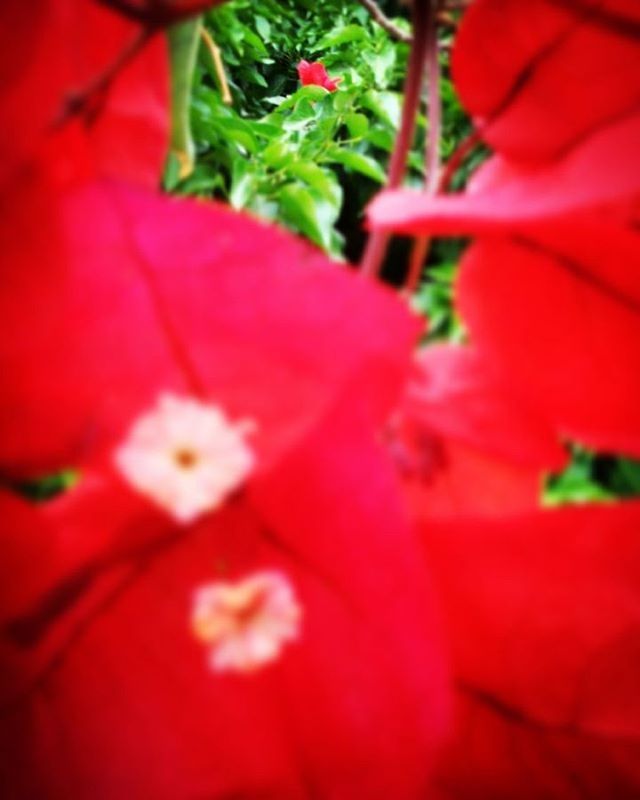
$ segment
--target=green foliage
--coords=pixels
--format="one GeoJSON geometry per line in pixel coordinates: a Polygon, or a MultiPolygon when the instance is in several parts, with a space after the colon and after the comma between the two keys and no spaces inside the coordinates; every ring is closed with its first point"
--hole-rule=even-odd
{"type": "Polygon", "coordinates": [[[206,46],[200,48],[192,100],[192,128],[197,150],[196,170],[184,181],[178,182],[175,164],[166,177],[169,188],[183,193],[218,197],[267,219],[278,220],[338,258],[344,253],[345,237],[354,232],[348,225],[358,226],[365,202],[385,180],[385,162],[393,145],[401,102],[400,90],[407,56],[407,46],[392,41],[360,5],[329,1],[321,5],[291,0],[234,0],[207,14],[205,24],[221,51],[233,98],[233,106],[223,104],[214,63],[206,46]],[[299,87],[296,66],[300,59],[322,60],[331,75],[343,78],[338,92],[331,93],[318,86],[299,87]],[[345,193],[358,207],[345,214],[345,193]],[[341,215],[351,221],[340,226],[341,215]]]}
{"type": "Polygon", "coordinates": [[[453,281],[457,272],[457,262],[444,260],[429,267],[424,280],[413,300],[414,307],[421,313],[427,317],[429,322],[428,333],[428,341],[442,340],[460,343],[465,340],[466,334],[461,321],[454,309],[453,295],[454,291],[453,281]]]}
{"type": "Polygon", "coordinates": [[[43,502],[51,499],[73,487],[79,481],[79,473],[75,470],[71,469],[45,476],[41,478],[22,482],[17,485],[10,487],[26,498],[34,502],[43,502]]]}
{"type": "MultiPolygon", "coordinates": [[[[166,178],[167,188],[180,193],[218,197],[267,219],[276,220],[303,235],[335,257],[357,258],[364,240],[362,217],[365,205],[384,182],[387,162],[397,134],[408,45],[392,40],[359,3],[327,0],[321,4],[297,0],[234,0],[210,11],[204,22],[220,50],[233,97],[233,106],[223,104],[215,66],[208,49],[201,44],[194,80],[191,120],[197,151],[196,168],[188,178],[180,182],[176,163],[170,164],[166,178]],[[342,78],[338,91],[330,93],[318,86],[300,87],[295,66],[302,59],[322,61],[331,76],[342,78]]],[[[460,125],[467,125],[449,82],[445,80],[445,133],[442,153],[453,149],[460,125]]],[[[416,149],[411,156],[411,181],[418,184],[423,174],[422,157],[425,121],[421,119],[416,149]]],[[[400,17],[395,21],[409,31],[409,23],[400,17]]]]}
{"type": "Polygon", "coordinates": [[[599,455],[578,446],[571,446],[571,463],[563,472],[549,477],[543,493],[543,501],[546,505],[555,506],[570,503],[580,503],[615,500],[620,497],[640,496],[640,462],[622,457],[599,455]]]}

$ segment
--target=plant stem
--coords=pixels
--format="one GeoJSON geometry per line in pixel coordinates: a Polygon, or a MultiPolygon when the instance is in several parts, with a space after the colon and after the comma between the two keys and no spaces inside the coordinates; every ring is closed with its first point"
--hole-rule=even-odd
{"type": "MultiPolygon", "coordinates": [[[[428,48],[429,22],[433,9],[437,4],[437,0],[416,0],[413,6],[413,22],[414,28],[413,39],[404,91],[404,100],[400,128],[391,157],[386,187],[391,189],[400,187],[405,174],[407,159],[413,141],[417,112],[419,107],[422,82],[428,48]]],[[[374,277],[378,275],[381,269],[390,234],[380,231],[375,231],[369,236],[360,265],[360,271],[363,275],[374,277]]]]}
{"type": "MultiPolygon", "coordinates": [[[[442,128],[442,113],[440,89],[440,68],[438,55],[437,20],[433,8],[429,18],[427,37],[426,77],[428,90],[427,106],[428,110],[428,123],[425,156],[425,192],[429,195],[434,195],[438,190],[440,170],[440,158],[439,153],[442,128]]],[[[423,236],[415,239],[411,252],[409,266],[404,288],[407,294],[413,293],[419,282],[423,265],[428,254],[431,237],[423,236]]]]}
{"type": "Polygon", "coordinates": [[[478,143],[481,139],[481,133],[478,129],[474,129],[459,143],[456,149],[447,162],[438,182],[437,194],[444,194],[449,190],[453,178],[467,156],[478,143]]]}
{"type": "Polygon", "coordinates": [[[203,24],[200,30],[200,34],[210,54],[220,89],[222,102],[226,105],[232,105],[233,101],[226,75],[220,49],[209,32],[203,24]]]}
{"type": "Polygon", "coordinates": [[[381,27],[393,38],[399,41],[407,43],[411,43],[412,39],[411,35],[402,30],[397,26],[387,17],[374,0],[359,0],[360,4],[369,11],[372,17],[377,23],[381,27]]]}

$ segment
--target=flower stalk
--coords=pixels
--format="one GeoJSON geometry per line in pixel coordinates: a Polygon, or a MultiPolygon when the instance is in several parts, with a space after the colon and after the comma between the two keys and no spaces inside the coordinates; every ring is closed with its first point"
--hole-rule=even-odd
{"type": "MultiPolygon", "coordinates": [[[[428,50],[428,41],[429,21],[437,4],[437,0],[420,0],[413,5],[413,21],[414,27],[413,42],[409,58],[408,70],[404,90],[404,100],[400,128],[389,166],[386,188],[393,189],[400,187],[405,174],[408,156],[413,140],[425,66],[428,50]]],[[[374,231],[369,237],[360,264],[360,272],[364,275],[371,277],[379,276],[389,240],[389,233],[374,231]]]]}

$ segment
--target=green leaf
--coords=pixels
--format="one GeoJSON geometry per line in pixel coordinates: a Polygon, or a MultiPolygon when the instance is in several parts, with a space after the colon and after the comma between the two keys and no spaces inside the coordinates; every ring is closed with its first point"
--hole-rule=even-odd
{"type": "Polygon", "coordinates": [[[289,97],[280,103],[276,111],[285,110],[296,106],[301,101],[312,101],[321,99],[330,93],[321,86],[311,85],[301,87],[289,97]]]}
{"type": "Polygon", "coordinates": [[[231,186],[229,194],[229,201],[233,208],[238,209],[244,208],[253,194],[256,181],[255,176],[252,171],[252,165],[246,160],[238,157],[233,163],[232,171],[231,186]]]}
{"type": "Polygon", "coordinates": [[[611,483],[616,493],[622,496],[634,496],[640,494],[640,462],[625,458],[618,458],[612,470],[611,483]]]}
{"type": "Polygon", "coordinates": [[[392,78],[394,68],[396,61],[396,49],[392,42],[386,42],[380,52],[375,52],[367,51],[363,52],[363,59],[369,66],[373,73],[376,84],[382,88],[386,88],[392,78]]]}
{"type": "Polygon", "coordinates": [[[367,34],[365,30],[362,26],[355,24],[351,24],[336,30],[335,30],[324,36],[316,45],[313,49],[315,52],[340,45],[357,41],[361,41],[367,38],[367,34]]]}
{"type": "Polygon", "coordinates": [[[265,17],[257,15],[255,19],[256,28],[259,35],[264,41],[269,42],[271,37],[271,25],[265,17]]]}
{"type": "Polygon", "coordinates": [[[340,204],[342,199],[342,192],[338,183],[334,175],[327,170],[324,170],[315,163],[307,161],[295,161],[287,166],[287,173],[293,177],[299,178],[317,191],[326,200],[334,206],[339,211],[340,204]]]}
{"type": "Polygon", "coordinates": [[[224,189],[224,182],[222,175],[209,169],[204,165],[198,165],[190,176],[180,184],[178,188],[180,194],[196,195],[201,196],[211,196],[216,189],[224,189]]]}
{"type": "Polygon", "coordinates": [[[378,127],[370,129],[367,135],[367,140],[374,146],[389,153],[392,152],[395,140],[394,134],[389,129],[378,127]]]}
{"type": "Polygon", "coordinates": [[[351,113],[346,115],[345,116],[344,121],[351,137],[356,138],[361,138],[367,134],[369,127],[369,123],[367,117],[361,113],[351,113]]]}
{"type": "Polygon", "coordinates": [[[259,57],[268,55],[268,52],[260,38],[251,29],[246,26],[243,26],[244,41],[253,49],[255,55],[259,57]]]}
{"type": "Polygon", "coordinates": [[[374,113],[378,118],[391,128],[395,130],[399,126],[401,110],[401,96],[398,92],[370,90],[363,95],[361,102],[362,106],[374,113]]]}
{"type": "Polygon", "coordinates": [[[262,154],[262,159],[267,166],[278,170],[295,157],[288,146],[282,141],[276,140],[266,147],[262,154]]]}
{"type": "Polygon", "coordinates": [[[76,470],[68,469],[63,471],[31,480],[19,482],[15,487],[19,494],[36,503],[49,500],[61,494],[76,485],[80,479],[80,473],[76,470]]]}
{"type": "Polygon", "coordinates": [[[358,152],[337,147],[333,147],[328,150],[327,156],[327,160],[341,164],[349,169],[357,172],[381,184],[386,183],[386,174],[378,162],[371,157],[358,152]]]}
{"type": "Polygon", "coordinates": [[[301,100],[296,106],[289,116],[282,123],[283,128],[288,131],[299,131],[305,129],[311,121],[315,120],[316,113],[310,101],[305,100],[301,100]]]}
{"type": "Polygon", "coordinates": [[[280,194],[280,209],[284,219],[295,226],[298,231],[307,236],[314,242],[329,252],[332,252],[332,229],[337,216],[333,207],[328,203],[313,189],[303,187],[297,184],[289,184],[284,187],[280,194]]]}
{"type": "Polygon", "coordinates": [[[252,154],[256,152],[258,148],[258,144],[250,125],[246,122],[237,117],[229,117],[222,119],[213,119],[212,123],[223,139],[227,139],[239,145],[247,151],[252,154]]]}
{"type": "Polygon", "coordinates": [[[258,121],[252,121],[249,123],[252,131],[258,137],[262,137],[271,140],[278,138],[282,133],[281,127],[260,120],[258,121]]]}
{"type": "Polygon", "coordinates": [[[351,108],[354,102],[354,93],[353,89],[346,90],[342,87],[341,91],[337,91],[331,94],[334,112],[343,112],[351,108]]]}

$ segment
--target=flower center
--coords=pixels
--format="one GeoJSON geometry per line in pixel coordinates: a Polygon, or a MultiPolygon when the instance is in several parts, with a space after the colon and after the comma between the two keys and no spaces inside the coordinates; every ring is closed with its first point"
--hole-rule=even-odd
{"type": "Polygon", "coordinates": [[[290,581],[281,573],[273,571],[261,571],[235,583],[215,582],[200,587],[195,594],[191,622],[192,631],[195,637],[209,648],[209,665],[215,671],[251,672],[277,659],[286,643],[298,637],[302,612],[290,581]]]}
{"type": "Polygon", "coordinates": [[[114,455],[115,464],[128,483],[174,517],[178,523],[190,523],[203,514],[217,509],[248,477],[255,465],[255,458],[245,439],[251,428],[248,422],[232,423],[220,407],[191,398],[164,394],[159,399],[155,407],[135,421],[123,443],[119,446],[114,455]]]}
{"type": "Polygon", "coordinates": [[[174,457],[177,464],[184,469],[189,469],[195,466],[198,461],[198,455],[194,450],[187,448],[183,448],[178,450],[174,453],[174,457]]]}

